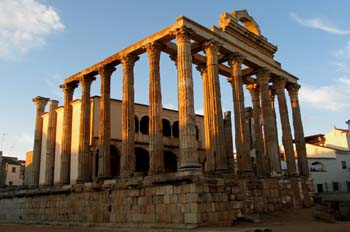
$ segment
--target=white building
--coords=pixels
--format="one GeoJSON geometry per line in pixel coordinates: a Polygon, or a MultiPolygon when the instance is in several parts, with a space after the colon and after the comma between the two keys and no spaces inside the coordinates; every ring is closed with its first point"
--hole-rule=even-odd
{"type": "Polygon", "coordinates": [[[324,192],[350,192],[350,135],[349,130],[335,128],[325,135],[321,134],[305,137],[308,162],[311,176],[313,177],[315,192],[319,193],[324,192]]]}

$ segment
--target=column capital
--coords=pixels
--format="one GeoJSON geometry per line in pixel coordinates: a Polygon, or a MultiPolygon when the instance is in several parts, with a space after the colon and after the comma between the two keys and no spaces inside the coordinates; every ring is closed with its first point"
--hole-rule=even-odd
{"type": "Polygon", "coordinates": [[[260,85],[264,84],[268,84],[269,81],[271,77],[270,78],[270,73],[271,73],[269,69],[264,67],[260,68],[259,67],[256,71],[256,74],[257,80],[259,84],[260,85]]]}
{"type": "Polygon", "coordinates": [[[95,77],[91,75],[82,75],[79,79],[80,84],[83,86],[90,85],[95,79],[96,81],[96,77],[95,77]]]}
{"type": "Polygon", "coordinates": [[[152,53],[155,52],[160,53],[162,48],[165,46],[161,43],[157,41],[152,41],[154,42],[151,42],[145,45],[144,48],[148,53],[152,53]]]}
{"type": "Polygon", "coordinates": [[[69,83],[65,83],[59,86],[64,92],[69,94],[73,94],[74,90],[78,85],[78,82],[71,82],[69,83]]]}
{"type": "Polygon", "coordinates": [[[209,40],[203,43],[203,49],[205,50],[210,49],[216,52],[217,52],[221,45],[219,42],[212,39],[209,40]]]}
{"type": "Polygon", "coordinates": [[[132,65],[132,67],[135,63],[135,62],[139,60],[139,56],[135,55],[131,53],[130,53],[128,54],[127,54],[121,57],[120,61],[122,65],[132,65]]]}
{"type": "Polygon", "coordinates": [[[188,40],[190,39],[192,34],[193,34],[193,30],[189,29],[191,28],[184,27],[180,27],[182,28],[177,28],[176,30],[171,32],[171,34],[175,35],[176,39],[179,40],[188,40]]]}
{"type": "Polygon", "coordinates": [[[301,86],[299,84],[295,83],[289,83],[291,84],[287,84],[287,89],[289,93],[289,94],[292,98],[292,96],[297,96],[298,94],[298,92],[301,86]]]}
{"type": "Polygon", "coordinates": [[[282,77],[277,78],[273,79],[273,88],[276,90],[277,94],[284,93],[284,90],[286,86],[287,81],[286,78],[282,77]]]}
{"type": "Polygon", "coordinates": [[[49,100],[49,98],[46,98],[39,96],[36,97],[31,100],[35,103],[36,107],[36,109],[39,110],[44,111],[46,105],[49,100]]]}
{"type": "Polygon", "coordinates": [[[250,92],[251,95],[259,95],[259,87],[257,83],[251,83],[246,85],[246,89],[250,92]]]}
{"type": "Polygon", "coordinates": [[[54,108],[58,106],[59,102],[60,101],[54,100],[49,100],[49,106],[52,107],[50,106],[54,107],[54,108]]]}
{"type": "Polygon", "coordinates": [[[113,75],[111,74],[117,69],[113,66],[108,65],[104,65],[100,67],[99,66],[98,72],[101,77],[109,76],[113,75]]]}
{"type": "Polygon", "coordinates": [[[237,52],[235,52],[230,54],[225,58],[227,59],[229,64],[232,65],[236,63],[238,63],[238,65],[242,65],[245,59],[245,55],[244,57],[241,53],[237,52]]]}

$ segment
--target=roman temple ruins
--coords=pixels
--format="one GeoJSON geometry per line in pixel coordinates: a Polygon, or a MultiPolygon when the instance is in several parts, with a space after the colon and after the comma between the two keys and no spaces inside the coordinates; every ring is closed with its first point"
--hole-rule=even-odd
{"type": "Polygon", "coordinates": [[[279,62],[273,60],[278,47],[269,42],[261,33],[258,25],[246,10],[221,14],[218,26],[207,28],[183,16],[177,18],[175,23],[148,37],[65,79],[60,86],[64,94],[64,101],[60,107],[58,101],[39,96],[32,99],[36,107],[35,136],[33,150],[27,154],[25,181],[26,187],[0,193],[0,222],[51,223],[105,223],[123,225],[150,225],[191,228],[202,225],[229,225],[238,218],[250,213],[270,212],[286,208],[308,207],[312,205],[312,181],[309,177],[302,121],[298,98],[298,78],[284,70],[279,62]],[[163,108],[160,72],[160,53],[168,54],[177,70],[178,111],[163,108]],[[147,53],[149,65],[149,80],[143,79],[149,90],[149,105],[135,104],[134,77],[134,67],[140,55],[147,53]],[[205,116],[196,115],[194,109],[193,72],[201,72],[205,116]],[[112,78],[122,78],[122,100],[111,99],[111,76],[116,69],[122,69],[122,76],[112,78]],[[223,112],[219,78],[226,78],[226,83],[232,90],[232,96],[223,96],[233,102],[232,112],[223,112]],[[100,96],[91,96],[91,86],[100,78],[100,96]],[[250,95],[251,107],[245,107],[244,91],[245,87],[250,95]],[[72,100],[75,88],[81,88],[81,99],[72,100]],[[280,155],[278,139],[281,135],[285,154],[280,155]],[[278,135],[276,120],[280,120],[282,134],[278,135]],[[285,159],[287,166],[286,173],[282,170],[281,159],[285,159]],[[291,111],[291,119],[288,113],[289,103],[291,111]],[[278,103],[278,113],[274,107],[278,103]]]}

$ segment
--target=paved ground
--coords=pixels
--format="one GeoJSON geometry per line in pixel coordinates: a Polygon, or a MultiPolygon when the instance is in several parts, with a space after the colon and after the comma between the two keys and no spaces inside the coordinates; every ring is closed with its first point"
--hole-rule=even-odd
{"type": "MultiPolygon", "coordinates": [[[[292,210],[261,216],[262,222],[257,224],[247,223],[240,223],[230,227],[212,227],[200,228],[189,231],[208,232],[220,231],[229,232],[247,232],[251,232],[258,228],[262,229],[267,228],[271,228],[273,232],[323,232],[350,232],[350,222],[333,224],[315,221],[312,216],[312,209],[303,209],[299,210],[292,210]]],[[[92,227],[71,227],[57,226],[11,225],[0,225],[0,232],[67,232],[99,232],[131,232],[135,231],[156,232],[164,231],[165,232],[182,232],[185,230],[167,229],[152,229],[130,228],[92,227]]]]}

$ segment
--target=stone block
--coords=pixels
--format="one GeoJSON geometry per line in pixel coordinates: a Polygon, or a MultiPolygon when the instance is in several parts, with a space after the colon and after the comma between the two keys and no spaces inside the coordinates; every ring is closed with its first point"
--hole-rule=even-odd
{"type": "Polygon", "coordinates": [[[185,213],[184,216],[184,220],[185,224],[199,224],[200,222],[200,215],[196,213],[185,213]]]}
{"type": "Polygon", "coordinates": [[[180,190],[182,194],[189,193],[190,189],[190,184],[185,184],[181,185],[181,190],[180,190]]]}
{"type": "Polygon", "coordinates": [[[164,195],[164,204],[169,204],[170,202],[170,195],[164,195]]]}
{"type": "Polygon", "coordinates": [[[169,200],[171,204],[178,203],[178,195],[176,194],[171,194],[173,195],[169,195],[169,200]]]}
{"type": "Polygon", "coordinates": [[[165,194],[173,194],[174,192],[174,187],[172,185],[168,185],[167,187],[166,185],[165,194]]]}
{"type": "Polygon", "coordinates": [[[159,195],[164,195],[166,191],[164,190],[166,190],[166,186],[157,186],[156,190],[156,194],[159,195]]]}

